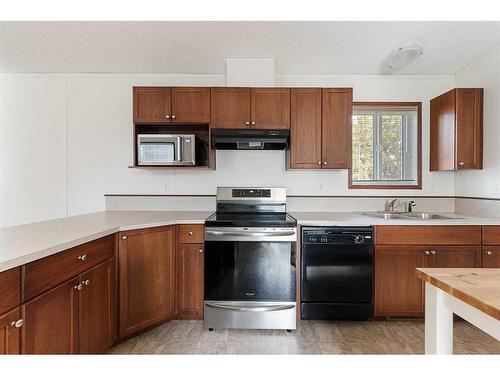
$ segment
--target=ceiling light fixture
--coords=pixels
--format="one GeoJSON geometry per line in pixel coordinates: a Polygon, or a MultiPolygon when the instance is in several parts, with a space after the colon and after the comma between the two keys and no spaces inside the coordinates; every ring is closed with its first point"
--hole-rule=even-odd
{"type": "Polygon", "coordinates": [[[381,74],[391,74],[408,65],[416,60],[423,54],[424,46],[421,42],[415,41],[411,41],[405,43],[398,48],[392,51],[383,61],[381,65],[381,74]]]}

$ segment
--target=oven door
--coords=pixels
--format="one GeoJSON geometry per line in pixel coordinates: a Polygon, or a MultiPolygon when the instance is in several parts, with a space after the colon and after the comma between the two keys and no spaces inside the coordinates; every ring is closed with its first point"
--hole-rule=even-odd
{"type": "Polygon", "coordinates": [[[282,309],[286,304],[276,304],[276,302],[296,302],[296,235],[295,228],[279,228],[275,229],[265,228],[205,228],[205,302],[214,301],[228,301],[249,302],[273,302],[272,306],[267,306],[268,309],[282,309]]]}

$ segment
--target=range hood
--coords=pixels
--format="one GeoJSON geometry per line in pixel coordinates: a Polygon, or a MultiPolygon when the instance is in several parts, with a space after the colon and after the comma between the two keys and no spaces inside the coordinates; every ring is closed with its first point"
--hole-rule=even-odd
{"type": "Polygon", "coordinates": [[[290,132],[289,130],[273,130],[251,129],[234,130],[214,129],[212,132],[212,144],[214,148],[225,150],[283,150],[288,148],[290,132]]]}

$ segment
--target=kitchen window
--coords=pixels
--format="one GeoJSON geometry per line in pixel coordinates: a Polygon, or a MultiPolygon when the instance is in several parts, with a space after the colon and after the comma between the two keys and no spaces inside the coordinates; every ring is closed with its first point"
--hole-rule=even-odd
{"type": "Polygon", "coordinates": [[[421,103],[354,103],[352,119],[352,166],[349,172],[349,188],[383,189],[421,189],[421,103]]]}

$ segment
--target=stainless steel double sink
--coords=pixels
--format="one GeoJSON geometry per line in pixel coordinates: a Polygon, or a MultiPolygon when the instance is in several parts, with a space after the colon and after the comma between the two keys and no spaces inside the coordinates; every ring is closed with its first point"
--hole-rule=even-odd
{"type": "Polygon", "coordinates": [[[385,219],[387,220],[394,219],[409,219],[432,220],[447,220],[460,219],[459,217],[449,216],[440,214],[424,212],[395,212],[378,211],[374,212],[364,212],[361,214],[368,216],[385,219]]]}

